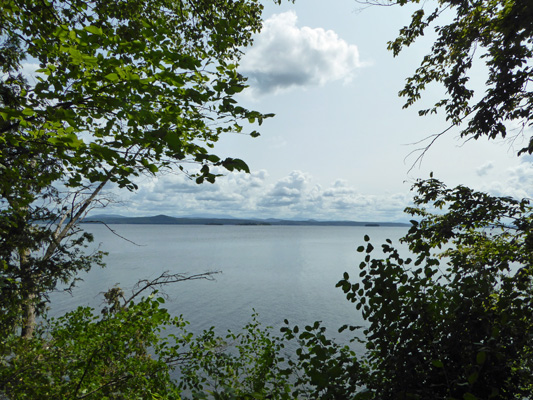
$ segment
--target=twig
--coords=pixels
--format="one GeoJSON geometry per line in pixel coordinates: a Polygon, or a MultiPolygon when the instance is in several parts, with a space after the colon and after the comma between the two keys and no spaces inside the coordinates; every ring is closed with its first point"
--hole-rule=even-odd
{"type": "Polygon", "coordinates": [[[420,166],[425,155],[432,145],[443,135],[457,125],[453,124],[447,128],[439,133],[431,135],[419,141],[406,144],[409,145],[415,145],[426,141],[431,139],[429,144],[427,146],[416,149],[412,151],[404,158],[404,162],[413,154],[417,152],[422,152],[416,159],[411,166],[408,171],[409,174],[417,164],[420,166]]]}
{"type": "Polygon", "coordinates": [[[134,245],[140,247],[145,246],[147,245],[142,245],[135,242],[119,234],[106,223],[102,221],[94,220],[85,220],[82,222],[87,223],[97,223],[102,224],[112,233],[118,237],[134,245]]]}
{"type": "Polygon", "coordinates": [[[213,271],[197,274],[191,275],[187,275],[183,273],[169,274],[169,271],[166,271],[156,278],[152,280],[145,279],[138,281],[133,290],[132,295],[129,299],[124,302],[127,304],[130,302],[142,292],[147,289],[152,287],[165,285],[178,282],[194,280],[214,280],[213,275],[221,273],[221,271],[213,271]],[[139,290],[135,291],[135,288],[140,288],[139,290]]]}

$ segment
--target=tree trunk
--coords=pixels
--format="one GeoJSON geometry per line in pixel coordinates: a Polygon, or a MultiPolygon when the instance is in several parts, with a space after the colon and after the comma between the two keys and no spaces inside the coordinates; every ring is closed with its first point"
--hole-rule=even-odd
{"type": "Polygon", "coordinates": [[[33,336],[35,325],[36,315],[35,302],[37,298],[35,291],[36,283],[34,274],[32,273],[31,266],[29,263],[29,249],[23,249],[19,251],[21,271],[22,307],[22,322],[21,337],[29,339],[33,336]]]}
{"type": "MultiPolygon", "coordinates": [[[[22,318],[21,325],[21,337],[29,339],[33,336],[36,320],[36,303],[41,300],[42,294],[38,289],[39,285],[40,273],[32,272],[32,266],[30,262],[30,249],[19,249],[19,254],[21,277],[21,314],[22,318]]],[[[53,240],[46,249],[43,260],[48,260],[51,258],[61,242],[67,237],[75,225],[84,215],[91,205],[94,200],[109,180],[112,172],[110,171],[106,179],[101,182],[87,198],[75,206],[76,211],[71,214],[66,213],[61,217],[53,235],[53,240]]]]}
{"type": "Polygon", "coordinates": [[[30,293],[24,301],[23,310],[22,308],[23,316],[23,321],[21,333],[21,337],[27,339],[32,338],[35,326],[36,321],[35,302],[36,297],[34,293],[30,293]]]}

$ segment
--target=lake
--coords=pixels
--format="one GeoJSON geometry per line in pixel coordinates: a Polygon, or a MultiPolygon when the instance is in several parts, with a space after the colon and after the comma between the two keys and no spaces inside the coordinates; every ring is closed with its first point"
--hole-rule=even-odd
{"type": "Polygon", "coordinates": [[[355,250],[363,241],[364,234],[368,234],[377,249],[389,237],[400,249],[406,246],[398,244],[398,239],[408,231],[406,227],[255,226],[169,225],[110,225],[118,234],[137,244],[133,244],[111,233],[105,226],[84,224],[83,228],[94,234],[96,244],[100,244],[102,250],[109,252],[104,269],[96,268],[80,276],[83,280],[73,292],[72,296],[67,293],[52,293],[51,315],[57,315],[81,305],[89,305],[99,309],[102,305],[102,293],[116,284],[128,291],[140,279],[153,279],[163,272],[196,274],[208,271],[222,271],[214,281],[190,281],[173,284],[164,288],[169,297],[166,306],[173,315],[183,315],[190,323],[190,330],[196,333],[215,325],[221,335],[228,329],[237,330],[248,322],[254,309],[259,313],[260,322],[277,328],[283,326],[283,320],[288,319],[291,324],[306,325],[318,320],[323,322],[332,336],[336,336],[336,330],[344,324],[362,325],[360,314],[335,285],[347,270],[355,280],[362,255],[355,250]]]}

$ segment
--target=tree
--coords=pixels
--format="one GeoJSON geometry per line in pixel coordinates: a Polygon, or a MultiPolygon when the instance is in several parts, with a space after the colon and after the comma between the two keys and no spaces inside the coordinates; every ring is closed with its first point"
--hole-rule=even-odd
{"type": "MultiPolygon", "coordinates": [[[[368,363],[369,373],[363,381],[368,393],[353,388],[357,398],[388,399],[521,399],[533,397],[533,366],[531,362],[533,321],[531,313],[533,301],[532,262],[532,208],[529,201],[489,195],[461,186],[451,189],[432,177],[415,183],[415,206],[405,211],[415,217],[408,233],[402,240],[409,245],[412,256],[404,259],[388,240],[382,247],[383,256],[377,256],[368,236],[358,250],[366,255],[360,265],[361,282],[352,282],[347,272],[338,285],[362,313],[368,324],[364,329],[367,352],[362,361],[368,363]]],[[[414,13],[411,22],[389,46],[395,55],[415,41],[446,12],[445,24],[435,27],[437,38],[430,52],[399,94],[407,98],[406,107],[413,105],[422,95],[426,85],[435,81],[446,88],[446,96],[432,107],[419,112],[421,116],[444,109],[451,126],[462,126],[462,137],[478,139],[483,136],[493,139],[506,136],[515,123],[525,130],[532,122],[531,93],[527,86],[533,72],[531,68],[533,27],[533,10],[531,2],[510,0],[494,1],[456,1],[440,0],[429,14],[422,7],[414,13]],[[472,66],[479,60],[483,60],[488,70],[486,95],[479,97],[467,86],[472,66]]],[[[532,140],[518,154],[533,153],[532,140]]],[[[403,5],[420,2],[399,0],[382,3],[403,5]]]]}
{"type": "Polygon", "coordinates": [[[170,374],[189,358],[188,349],[192,336],[185,331],[186,323],[180,316],[172,317],[164,307],[164,297],[156,291],[160,285],[198,279],[212,279],[212,273],[189,276],[165,273],[153,280],[142,282],[128,298],[119,287],[111,288],[105,295],[106,304],[99,314],[89,307],[80,307],[56,319],[51,319],[30,338],[23,338],[13,335],[4,338],[12,352],[0,370],[0,391],[11,398],[24,399],[68,398],[79,399],[128,398],[181,399],[178,384],[170,374]],[[164,331],[172,328],[172,333],[164,331]],[[146,292],[149,296],[141,297],[146,292]]]}
{"type": "MultiPolygon", "coordinates": [[[[412,44],[434,25],[437,36],[430,53],[423,58],[420,66],[412,76],[407,79],[404,89],[399,94],[407,99],[404,107],[411,106],[422,97],[426,87],[433,82],[444,85],[446,96],[429,108],[420,110],[419,114],[424,115],[444,110],[447,120],[454,126],[461,126],[461,137],[478,139],[485,136],[491,139],[508,137],[510,131],[520,127],[520,134],[530,126],[533,119],[533,93],[529,84],[533,76],[532,66],[533,50],[531,39],[533,35],[533,4],[527,0],[477,0],[471,1],[440,0],[426,3],[413,13],[411,23],[401,29],[398,37],[387,45],[395,56],[412,44]],[[485,65],[487,72],[484,94],[476,93],[469,85],[472,69],[478,63],[485,65]]],[[[389,0],[380,3],[370,1],[366,3],[394,5],[419,4],[419,0],[389,0]]],[[[528,144],[519,150],[518,154],[533,153],[533,136],[528,144]]]]}
{"type": "Polygon", "coordinates": [[[0,369],[0,393],[11,398],[24,399],[58,398],[91,399],[111,398],[198,399],[315,399],[319,398],[338,399],[351,397],[347,391],[359,370],[353,351],[336,345],[325,337],[324,328],[317,324],[306,327],[297,346],[297,359],[286,358],[285,345],[295,338],[298,328],[286,328],[283,335],[273,333],[271,328],[260,325],[256,313],[240,332],[217,336],[212,328],[197,336],[187,332],[186,323],[181,317],[172,317],[164,307],[165,299],[157,290],[161,285],[194,279],[211,279],[212,273],[193,276],[165,274],[153,280],[142,282],[128,298],[120,288],[116,287],[104,294],[106,304],[99,314],[89,307],[81,307],[58,318],[47,321],[31,339],[11,335],[5,339],[13,351],[12,356],[4,360],[6,367],[0,369]]]}
{"type": "Polygon", "coordinates": [[[366,385],[376,399],[507,399],[530,398],[533,394],[533,366],[531,359],[533,348],[533,276],[532,227],[533,209],[528,201],[494,197],[462,186],[450,189],[434,178],[416,183],[415,207],[407,209],[408,213],[418,218],[403,239],[413,254],[412,258],[403,258],[389,241],[382,246],[385,258],[373,258],[374,247],[366,236],[367,245],[357,249],[366,255],[360,266],[361,282],[350,283],[348,273],[338,284],[361,311],[369,326],[365,329],[367,356],[371,372],[366,385]],[[427,212],[426,206],[447,210],[442,214],[427,212]]]}
{"type": "Polygon", "coordinates": [[[77,233],[76,224],[95,203],[105,186],[111,184],[135,191],[135,177],[175,167],[195,178],[198,183],[213,182],[217,176],[209,167],[219,166],[229,170],[249,170],[241,159],[219,157],[211,151],[221,134],[243,131],[242,121],[259,122],[270,116],[240,106],[233,97],[246,87],[246,79],[236,71],[243,47],[251,44],[252,34],[260,29],[262,6],[255,0],[221,0],[213,1],[157,0],[146,2],[126,0],[117,2],[76,0],[67,2],[61,1],[9,0],[2,3],[2,20],[0,24],[0,128],[2,220],[0,224],[2,242],[2,315],[22,316],[23,335],[31,336],[36,303],[43,303],[45,293],[55,287],[58,281],[71,281],[79,270],[88,269],[98,258],[75,255],[88,236],[69,242],[77,233]],[[32,82],[23,74],[24,62],[39,65],[32,82]],[[199,165],[198,170],[187,171],[186,163],[199,165]],[[39,221],[50,222],[46,227],[39,225],[39,221]],[[75,249],[67,250],[71,243],[75,249]]]}

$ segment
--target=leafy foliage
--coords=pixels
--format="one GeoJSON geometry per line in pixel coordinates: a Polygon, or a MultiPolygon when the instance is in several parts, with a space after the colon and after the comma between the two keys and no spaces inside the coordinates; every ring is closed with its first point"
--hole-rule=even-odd
{"type": "Polygon", "coordinates": [[[192,393],[193,399],[265,399],[269,398],[282,399],[291,399],[290,392],[291,386],[289,380],[292,371],[283,367],[285,360],[281,353],[285,345],[281,338],[272,334],[271,329],[262,327],[258,320],[258,315],[254,314],[250,323],[246,325],[240,333],[229,332],[224,338],[215,334],[214,327],[204,333],[190,344],[190,360],[182,369],[183,376],[181,386],[192,393]]]}
{"type": "Polygon", "coordinates": [[[258,321],[258,315],[254,314],[250,323],[238,334],[229,332],[225,338],[217,337],[213,328],[192,342],[189,362],[183,366],[182,387],[191,391],[194,399],[225,399],[229,400],[246,399],[352,399],[354,394],[354,388],[365,382],[363,378],[367,372],[366,367],[359,362],[354,351],[347,345],[341,346],[326,337],[325,330],[319,322],[306,326],[302,331],[296,326],[290,328],[287,320],[281,336],[273,334],[270,327],[263,327],[258,321]]]}
{"type": "Polygon", "coordinates": [[[249,324],[239,333],[230,332],[224,337],[217,336],[213,328],[196,337],[186,330],[186,324],[181,317],[171,317],[163,307],[164,299],[153,293],[137,302],[122,302],[123,292],[117,287],[105,294],[107,305],[99,316],[92,308],[81,307],[43,325],[32,338],[24,339],[12,334],[2,340],[2,350],[9,349],[14,356],[6,358],[0,372],[0,391],[10,398],[25,399],[58,398],[91,399],[111,398],[198,399],[337,399],[350,398],[349,387],[354,380],[355,356],[348,348],[341,348],[324,337],[324,328],[308,326],[299,337],[295,360],[286,354],[285,345],[291,343],[298,328],[287,329],[283,336],[273,334],[271,328],[261,326],[255,313],[249,324]]]}
{"type": "MultiPolygon", "coordinates": [[[[533,56],[532,38],[533,34],[533,4],[527,0],[480,0],[470,1],[440,0],[426,4],[414,13],[410,24],[401,29],[399,36],[389,43],[389,48],[397,56],[404,47],[410,46],[433,25],[437,36],[430,53],[424,57],[420,66],[412,76],[407,79],[406,84],[400,95],[406,97],[405,107],[411,106],[422,97],[423,91],[432,82],[443,84],[447,95],[432,107],[418,111],[422,116],[443,109],[449,121],[455,126],[467,121],[461,132],[462,137],[479,138],[485,136],[491,139],[508,136],[510,121],[526,129],[533,118],[533,94],[528,84],[533,75],[531,63],[533,56]],[[477,93],[468,85],[478,59],[484,63],[487,73],[485,94],[477,93]]],[[[418,0],[392,0],[386,2],[400,5],[422,3],[418,0]]],[[[518,153],[533,153],[533,137],[518,153]]]]}
{"type": "Polygon", "coordinates": [[[93,309],[81,307],[51,322],[49,328],[40,330],[35,337],[26,340],[13,334],[2,340],[4,348],[8,348],[15,355],[4,360],[5,365],[0,370],[0,387],[9,398],[25,399],[68,398],[78,399],[132,398],[180,399],[179,390],[169,376],[173,366],[184,358],[178,351],[185,341],[174,336],[162,337],[163,328],[183,329],[185,323],[180,317],[171,317],[161,304],[165,301],[152,295],[126,307],[122,307],[113,312],[98,316],[93,309]]]}
{"type": "Polygon", "coordinates": [[[142,174],[153,175],[164,169],[178,168],[198,182],[214,182],[218,174],[212,171],[211,166],[249,172],[246,163],[238,158],[221,158],[211,151],[221,135],[243,131],[243,121],[260,123],[270,115],[240,107],[234,97],[246,87],[246,79],[236,71],[244,47],[252,43],[252,34],[260,30],[262,6],[255,0],[219,0],[215,1],[161,0],[142,2],[127,0],[112,3],[105,1],[8,0],[3,2],[0,29],[0,252],[2,259],[0,274],[0,315],[6,316],[0,323],[0,334],[22,326],[22,335],[31,336],[36,314],[46,301],[46,294],[60,282],[73,282],[77,273],[100,263],[101,253],[85,255],[82,250],[91,237],[80,232],[76,225],[101,199],[101,192],[108,183],[134,191],[136,177],[142,174]],[[26,68],[38,65],[34,78],[29,77],[26,68]],[[189,172],[184,166],[190,162],[199,168],[189,172]]]}
{"type": "Polygon", "coordinates": [[[365,329],[371,374],[366,386],[372,390],[376,399],[505,399],[528,398],[533,395],[531,354],[533,347],[533,300],[531,240],[533,234],[531,230],[532,209],[528,202],[490,196],[461,186],[450,190],[434,178],[415,184],[419,194],[415,198],[416,207],[406,210],[412,215],[423,217],[420,222],[413,221],[413,225],[404,239],[415,257],[403,259],[389,241],[382,246],[385,259],[373,257],[374,248],[366,237],[367,245],[357,249],[366,255],[360,266],[360,282],[350,283],[348,273],[339,283],[350,301],[354,302],[370,325],[365,329]],[[423,206],[446,208],[445,214],[431,214],[423,206]]]}
{"type": "MultiPolygon", "coordinates": [[[[367,394],[366,390],[360,390],[360,386],[365,384],[368,374],[368,369],[366,363],[360,359],[349,345],[340,345],[326,336],[326,328],[315,322],[314,324],[305,326],[301,333],[297,326],[292,328],[288,327],[282,328],[285,340],[289,341],[297,338],[299,345],[293,356],[289,358],[288,363],[292,370],[297,371],[293,394],[297,398],[332,400],[335,399],[358,399],[363,400],[367,394]]],[[[351,327],[352,331],[357,327],[351,327]]]]}
{"type": "Polygon", "coordinates": [[[2,37],[4,53],[18,51],[22,56],[13,57],[2,73],[9,77],[20,68],[23,57],[39,64],[35,85],[15,88],[4,85],[4,89],[17,102],[4,102],[0,110],[0,122],[3,142],[15,146],[27,147],[40,143],[52,148],[68,173],[68,184],[77,186],[86,179],[92,182],[110,180],[122,187],[135,188],[131,178],[144,171],[153,173],[175,161],[189,160],[205,164],[198,178],[212,181],[215,176],[209,172],[208,163],[246,171],[246,165],[232,159],[222,160],[208,151],[223,133],[243,130],[237,121],[257,119],[260,123],[265,115],[239,107],[233,97],[245,87],[245,79],[236,70],[242,47],[251,43],[251,35],[259,29],[261,7],[256,1],[178,1],[156,0],[145,3],[127,0],[119,2],[81,1],[66,2],[52,1],[12,0],[3,5],[2,37]]]}

